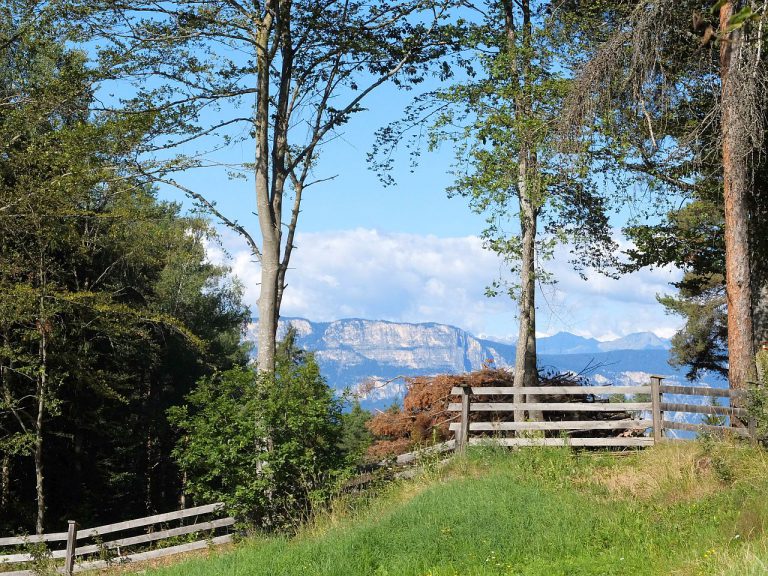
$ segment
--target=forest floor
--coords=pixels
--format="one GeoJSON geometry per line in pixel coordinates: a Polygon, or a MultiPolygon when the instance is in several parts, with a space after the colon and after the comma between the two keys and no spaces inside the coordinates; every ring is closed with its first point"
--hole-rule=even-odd
{"type": "Polygon", "coordinates": [[[363,495],[345,496],[291,537],[255,537],[244,540],[232,548],[160,567],[141,567],[148,576],[271,575],[329,576],[622,575],[768,575],[768,452],[745,444],[705,440],[694,442],[667,443],[645,451],[626,454],[548,449],[525,449],[514,451],[492,447],[472,450],[443,467],[426,461],[422,474],[414,479],[392,483],[363,495]]]}

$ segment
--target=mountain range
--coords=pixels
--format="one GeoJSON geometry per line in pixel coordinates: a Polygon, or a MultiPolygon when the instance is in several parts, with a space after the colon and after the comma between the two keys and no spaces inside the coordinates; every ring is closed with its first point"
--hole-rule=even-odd
{"type": "MultiPolygon", "coordinates": [[[[479,338],[457,327],[434,323],[415,324],[363,319],[344,319],[331,322],[315,322],[300,318],[281,319],[280,330],[283,334],[291,324],[297,332],[297,342],[301,347],[314,352],[322,372],[332,387],[338,390],[359,389],[363,383],[375,382],[375,386],[367,386],[362,402],[368,408],[385,407],[401,399],[404,392],[403,377],[468,372],[490,365],[500,368],[509,368],[514,365],[515,345],[479,338]]],[[[668,365],[670,341],[648,332],[635,333],[610,341],[600,341],[563,332],[537,340],[539,366],[544,368],[585,374],[592,382],[623,384],[646,383],[651,374],[663,375],[671,382],[684,380],[684,371],[668,365]]],[[[713,374],[704,384],[723,386],[725,381],[713,374]]],[[[255,342],[255,324],[251,324],[247,338],[255,342]]]]}

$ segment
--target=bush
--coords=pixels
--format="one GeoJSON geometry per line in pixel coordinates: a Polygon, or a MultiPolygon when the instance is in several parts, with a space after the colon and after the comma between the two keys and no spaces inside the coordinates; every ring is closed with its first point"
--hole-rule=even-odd
{"type": "Polygon", "coordinates": [[[368,411],[362,409],[359,401],[355,401],[350,411],[342,415],[342,429],[339,447],[345,456],[348,463],[351,467],[355,467],[365,463],[366,453],[373,441],[373,435],[367,427],[367,423],[371,420],[372,414],[368,411]]]}
{"type": "Polygon", "coordinates": [[[195,389],[187,398],[188,404],[169,411],[170,420],[182,431],[182,437],[173,454],[187,477],[186,491],[200,503],[223,501],[238,519],[263,529],[284,529],[294,527],[309,515],[314,504],[327,498],[341,473],[344,460],[339,444],[341,428],[341,405],[322,377],[313,355],[295,348],[293,334],[289,334],[279,347],[274,375],[257,374],[252,368],[235,368],[200,380],[195,389]]]}
{"type": "Polygon", "coordinates": [[[754,421],[757,439],[764,444],[768,444],[768,348],[764,345],[762,349],[756,353],[756,361],[758,372],[758,382],[750,386],[748,401],[748,407],[750,419],[754,421]]]}

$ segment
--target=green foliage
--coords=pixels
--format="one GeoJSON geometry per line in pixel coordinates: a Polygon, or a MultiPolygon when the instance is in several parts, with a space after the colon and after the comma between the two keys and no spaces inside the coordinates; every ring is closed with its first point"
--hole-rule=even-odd
{"type": "Polygon", "coordinates": [[[240,286],[228,279],[226,268],[206,263],[205,244],[214,236],[203,220],[180,216],[180,206],[159,202],[149,184],[136,171],[136,157],[153,115],[94,112],[93,86],[99,75],[85,65],[85,55],[66,44],[71,26],[59,2],[10,1],[0,15],[0,331],[0,449],[10,472],[10,483],[2,488],[14,507],[0,511],[2,530],[25,528],[36,499],[34,466],[46,470],[43,487],[51,519],[76,517],[82,522],[108,520],[176,506],[179,478],[168,454],[175,439],[164,418],[165,408],[179,401],[201,375],[246,361],[238,336],[248,313],[240,302],[240,286]],[[67,475],[52,472],[66,466],[67,475]]]}
{"type": "Polygon", "coordinates": [[[754,423],[758,439],[764,444],[768,443],[768,349],[764,348],[757,352],[756,359],[759,382],[754,383],[749,387],[748,407],[750,418],[754,423]]]}
{"type": "Polygon", "coordinates": [[[289,334],[279,348],[275,375],[258,374],[251,368],[235,368],[202,379],[188,397],[188,404],[170,410],[170,419],[182,432],[182,437],[174,452],[180,466],[188,475],[186,490],[200,502],[224,501],[230,511],[242,520],[264,529],[284,529],[296,526],[310,514],[315,504],[327,498],[344,463],[339,445],[341,430],[341,406],[324,380],[312,355],[295,348],[293,335],[289,334]]]}
{"type": "Polygon", "coordinates": [[[341,436],[339,442],[339,447],[345,456],[350,465],[356,465],[362,463],[367,450],[373,442],[373,435],[365,424],[372,418],[372,414],[368,411],[361,408],[359,401],[355,400],[350,411],[343,414],[341,418],[341,436]]]}
{"type": "MultiPolygon", "coordinates": [[[[465,50],[472,55],[469,74],[461,81],[420,97],[410,109],[402,123],[380,132],[377,152],[401,141],[403,128],[417,123],[418,118],[429,124],[429,148],[434,149],[445,143],[452,145],[455,151],[454,182],[448,189],[449,195],[459,195],[467,199],[472,210],[486,217],[486,226],[481,234],[487,248],[499,254],[513,273],[521,272],[524,229],[532,227],[536,240],[537,267],[534,273],[540,282],[553,280],[541,263],[553,257],[556,245],[568,242],[572,243],[571,262],[580,271],[589,266],[606,266],[614,249],[607,217],[609,202],[589,176],[586,163],[574,167],[559,145],[558,118],[569,89],[566,35],[571,27],[547,15],[544,1],[521,3],[488,3],[478,20],[468,24],[463,41],[465,50]],[[530,203],[530,212],[522,207],[530,203]]],[[[486,292],[493,297],[503,289],[513,298],[519,297],[520,287],[514,279],[509,283],[505,277],[497,280],[486,292]]]]}
{"type": "Polygon", "coordinates": [[[30,554],[32,558],[29,568],[35,576],[54,576],[58,574],[57,567],[57,562],[53,557],[51,550],[49,550],[45,542],[28,542],[24,547],[26,553],[30,554]]]}

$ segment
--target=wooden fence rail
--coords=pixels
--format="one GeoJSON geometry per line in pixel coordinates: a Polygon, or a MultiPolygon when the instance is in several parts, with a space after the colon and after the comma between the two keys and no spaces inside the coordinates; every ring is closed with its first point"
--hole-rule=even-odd
{"type": "Polygon", "coordinates": [[[460,413],[460,420],[449,425],[454,432],[456,449],[461,450],[468,445],[488,441],[488,433],[493,433],[493,443],[509,446],[591,446],[636,447],[653,445],[662,439],[665,430],[680,430],[698,432],[721,432],[725,430],[736,435],[749,436],[749,429],[734,424],[734,418],[745,421],[749,416],[747,410],[740,407],[673,402],[666,402],[664,396],[670,394],[713,398],[725,398],[743,403],[746,398],[745,391],[694,386],[664,385],[662,376],[651,376],[649,384],[630,386],[555,386],[513,388],[509,387],[453,387],[451,394],[460,398],[460,402],[450,403],[447,410],[460,413]],[[664,413],[680,412],[732,418],[729,424],[694,424],[664,419],[664,413]],[[510,413],[517,410],[539,411],[545,413],[545,421],[512,422],[510,413]],[[604,418],[566,420],[561,414],[575,413],[597,413],[604,418]],[[579,400],[568,402],[559,397],[553,402],[547,402],[545,398],[553,396],[583,396],[579,400]],[[516,395],[534,396],[534,401],[510,402],[505,400],[516,395]],[[616,436],[595,435],[583,437],[585,431],[615,431],[616,436]],[[560,437],[537,437],[531,433],[559,431],[560,437]],[[546,420],[547,412],[559,412],[562,416],[556,420],[546,420]],[[478,413],[491,414],[492,419],[480,421],[478,413]],[[484,434],[485,438],[471,437],[473,433],[484,434]],[[503,436],[503,432],[514,432],[515,436],[503,436]],[[623,395],[625,401],[617,400],[616,395],[623,395]]]}
{"type": "MultiPolygon", "coordinates": [[[[32,544],[66,542],[66,548],[48,551],[50,559],[64,559],[64,564],[58,570],[67,575],[84,570],[96,569],[115,564],[153,559],[230,542],[231,534],[221,533],[236,522],[232,517],[200,519],[217,515],[223,508],[223,504],[215,503],[162,514],[85,529],[79,529],[75,521],[70,521],[67,532],[28,536],[19,536],[0,538],[0,547],[24,548],[32,544]],[[146,546],[166,539],[198,534],[199,539],[171,546],[126,553],[124,549],[142,545],[146,546]],[[100,540],[104,535],[141,529],[144,533],[105,541],[100,540]],[[193,517],[192,524],[168,528],[168,523],[181,521],[193,517]],[[97,540],[93,544],[79,545],[77,541],[86,539],[97,540]],[[78,557],[106,557],[76,562],[78,557]]],[[[23,551],[0,555],[0,565],[32,563],[35,559],[35,553],[23,551]]],[[[33,570],[26,569],[9,572],[0,572],[0,576],[30,576],[34,574],[33,570]]]]}

